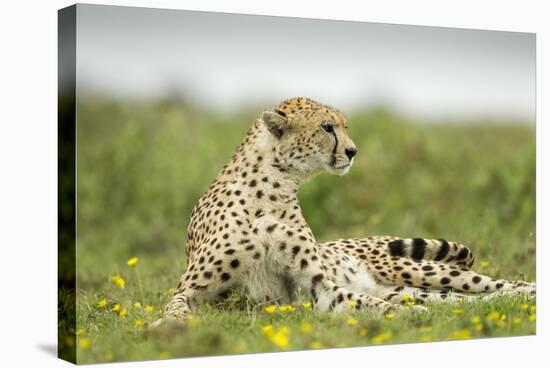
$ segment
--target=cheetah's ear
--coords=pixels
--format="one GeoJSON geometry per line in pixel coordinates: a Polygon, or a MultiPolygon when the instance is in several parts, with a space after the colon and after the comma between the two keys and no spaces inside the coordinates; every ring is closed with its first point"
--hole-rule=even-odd
{"type": "Polygon", "coordinates": [[[272,111],[264,111],[262,115],[262,120],[266,125],[268,129],[275,137],[280,138],[284,133],[287,129],[288,125],[288,120],[286,115],[283,111],[277,110],[272,111]]]}

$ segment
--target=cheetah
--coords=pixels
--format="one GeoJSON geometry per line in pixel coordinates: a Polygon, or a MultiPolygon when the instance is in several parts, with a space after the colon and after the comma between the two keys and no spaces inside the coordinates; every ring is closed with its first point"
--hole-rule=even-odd
{"type": "Polygon", "coordinates": [[[347,132],[347,120],[339,110],[308,98],[299,97],[286,100],[271,110],[264,111],[249,130],[243,142],[192,210],[187,231],[187,266],[161,319],[153,325],[158,325],[164,320],[183,320],[198,304],[218,300],[232,290],[244,291],[252,300],[260,302],[288,303],[293,301],[299,288],[310,298],[315,310],[341,311],[345,308],[368,309],[386,313],[406,308],[400,303],[404,295],[414,296],[420,301],[440,302],[454,300],[474,300],[476,293],[492,294],[499,292],[534,294],[536,284],[527,282],[498,280],[476,273],[470,269],[474,261],[473,253],[464,245],[444,240],[411,239],[383,236],[360,239],[347,239],[318,243],[303,216],[297,196],[298,189],[305,181],[322,172],[345,176],[352,166],[357,149],[347,132]]]}

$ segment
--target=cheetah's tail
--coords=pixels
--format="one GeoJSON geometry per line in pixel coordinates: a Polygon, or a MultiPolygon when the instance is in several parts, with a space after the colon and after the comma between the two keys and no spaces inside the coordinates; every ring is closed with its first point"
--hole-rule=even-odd
{"type": "Polygon", "coordinates": [[[469,268],[473,265],[475,258],[472,251],[465,245],[454,242],[449,242],[443,239],[437,239],[410,238],[406,239],[399,239],[391,241],[387,245],[387,251],[390,255],[395,256],[408,257],[414,260],[420,260],[420,259],[437,261],[445,263],[469,268]]]}

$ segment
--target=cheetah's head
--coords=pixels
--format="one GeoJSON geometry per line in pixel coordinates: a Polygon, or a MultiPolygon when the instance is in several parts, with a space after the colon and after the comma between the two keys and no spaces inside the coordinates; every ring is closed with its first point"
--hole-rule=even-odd
{"type": "Polygon", "coordinates": [[[347,122],[343,114],[334,108],[309,99],[299,97],[284,101],[271,111],[265,111],[262,115],[262,120],[273,137],[276,158],[280,165],[290,170],[296,170],[308,176],[325,170],[335,175],[345,175],[351,167],[357,150],[347,131],[347,122]]]}

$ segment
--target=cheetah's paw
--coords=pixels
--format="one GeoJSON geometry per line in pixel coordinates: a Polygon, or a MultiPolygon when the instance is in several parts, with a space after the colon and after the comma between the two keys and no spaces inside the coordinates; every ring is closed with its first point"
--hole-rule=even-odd
{"type": "Polygon", "coordinates": [[[164,336],[164,335],[168,336],[176,334],[187,328],[187,324],[184,320],[172,318],[161,318],[151,323],[148,327],[149,331],[156,335],[160,336],[164,336]]]}

